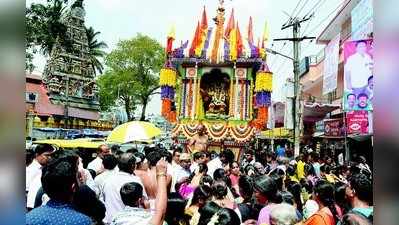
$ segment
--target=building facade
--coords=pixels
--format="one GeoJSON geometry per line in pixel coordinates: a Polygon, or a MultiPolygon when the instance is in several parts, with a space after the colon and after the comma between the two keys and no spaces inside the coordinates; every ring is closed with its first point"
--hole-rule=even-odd
{"type": "Polygon", "coordinates": [[[319,120],[308,123],[304,120],[304,136],[312,137],[318,144],[328,150],[337,150],[342,151],[346,142],[351,146],[351,141],[345,141],[345,113],[343,109],[344,79],[344,51],[343,46],[346,41],[364,39],[373,37],[372,25],[370,29],[370,23],[372,24],[372,16],[367,21],[363,21],[357,26],[359,18],[353,18],[354,11],[364,11],[363,14],[369,14],[364,6],[365,4],[372,8],[370,0],[346,0],[335,16],[317,38],[317,43],[327,46],[317,54],[302,60],[303,65],[307,59],[308,63],[306,70],[300,77],[300,81],[302,86],[301,98],[305,103],[328,104],[334,106],[340,106],[334,110],[333,107],[330,112],[326,111],[326,117],[319,120]],[[336,75],[336,88],[327,94],[323,94],[323,84],[324,68],[327,62],[326,57],[326,48],[339,34],[339,46],[338,67],[336,75]],[[336,129],[342,132],[330,133],[331,124],[331,120],[337,120],[336,129]]]}

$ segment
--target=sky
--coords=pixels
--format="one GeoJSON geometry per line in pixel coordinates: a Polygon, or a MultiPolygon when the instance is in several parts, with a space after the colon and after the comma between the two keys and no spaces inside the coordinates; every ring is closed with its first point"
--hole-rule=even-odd
{"type": "MultiPolygon", "coordinates": [[[[176,37],[175,46],[180,44],[180,40],[192,40],[197,22],[200,20],[203,8],[205,5],[209,25],[215,25],[211,19],[216,15],[218,0],[85,0],[84,4],[86,12],[86,26],[91,26],[97,31],[101,32],[97,39],[105,41],[109,47],[106,51],[109,52],[115,47],[119,40],[129,39],[140,33],[147,35],[155,39],[165,46],[167,33],[173,24],[176,29],[176,37]]],[[[242,35],[246,36],[249,17],[252,15],[255,40],[262,35],[265,22],[269,25],[269,39],[267,47],[292,57],[292,43],[287,41],[273,41],[274,38],[283,38],[292,37],[292,29],[281,30],[282,25],[288,20],[289,16],[301,18],[314,12],[312,19],[302,24],[301,31],[302,35],[311,36],[318,36],[333,18],[344,0],[225,0],[226,16],[227,21],[232,8],[234,8],[235,19],[238,21],[242,35]]],[[[267,60],[269,67],[273,73],[273,89],[272,97],[274,101],[284,101],[284,86],[286,79],[293,76],[292,61],[280,56],[268,54],[267,60]]],[[[319,53],[323,49],[324,45],[316,45],[315,41],[303,41],[301,45],[301,58],[319,53]]],[[[160,97],[155,95],[147,108],[147,113],[160,112],[160,97]]],[[[33,61],[37,68],[34,72],[41,73],[46,62],[44,57],[37,55],[33,61]]],[[[33,2],[46,2],[46,0],[26,0],[27,5],[33,2]]]]}

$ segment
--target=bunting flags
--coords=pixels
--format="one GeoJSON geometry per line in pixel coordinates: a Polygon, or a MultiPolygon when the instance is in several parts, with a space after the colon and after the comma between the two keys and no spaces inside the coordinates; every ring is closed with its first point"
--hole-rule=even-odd
{"type": "Polygon", "coordinates": [[[206,53],[209,46],[209,44],[212,32],[212,27],[210,27],[209,29],[208,27],[207,36],[205,40],[204,47],[203,47],[201,56],[202,58],[206,58],[206,53]]]}
{"type": "Polygon", "coordinates": [[[185,43],[184,41],[184,44],[182,40],[181,43],[180,47],[177,48],[173,50],[173,57],[178,58],[184,58],[184,52],[188,45],[189,41],[187,39],[185,43]]]}
{"type": "Polygon", "coordinates": [[[262,46],[259,50],[259,56],[263,59],[267,58],[266,57],[266,49],[265,49],[262,41],[262,46]]]}
{"type": "Polygon", "coordinates": [[[266,57],[266,49],[265,42],[267,43],[269,36],[269,31],[267,22],[266,20],[263,33],[262,38],[262,43],[261,43],[262,45],[260,49],[259,50],[259,56],[263,59],[267,58],[266,57]]]}
{"type": "MultiPolygon", "coordinates": [[[[259,56],[259,52],[257,46],[255,46],[253,34],[253,26],[252,17],[249,18],[248,30],[247,39],[250,50],[250,56],[251,58],[255,58],[259,56]]],[[[259,47],[259,42],[258,45],[259,47]]]]}
{"type": "Polygon", "coordinates": [[[232,47],[230,43],[230,36],[231,32],[234,27],[235,23],[234,14],[234,9],[232,9],[229,20],[226,26],[224,36],[224,60],[228,60],[231,58],[230,51],[231,47],[232,47]]]}
{"type": "Polygon", "coordinates": [[[238,21],[236,25],[237,39],[237,57],[240,57],[242,55],[244,46],[243,45],[242,37],[240,31],[238,24],[238,21]]]}
{"type": "Polygon", "coordinates": [[[230,38],[231,30],[234,29],[235,22],[234,15],[234,10],[233,8],[228,22],[226,27],[224,36],[228,39],[230,38]]]}
{"type": "MultiPolygon", "coordinates": [[[[253,21],[252,17],[249,17],[248,25],[244,40],[237,22],[235,21],[234,14],[234,9],[232,9],[228,21],[224,28],[224,18],[223,13],[219,13],[215,20],[216,25],[215,29],[208,26],[207,16],[205,6],[204,7],[201,19],[197,24],[190,48],[187,48],[187,52],[183,52],[185,56],[199,58],[209,58],[211,62],[218,62],[223,56],[225,61],[234,61],[241,57],[260,58],[266,59],[266,46],[269,39],[269,30],[267,21],[265,23],[262,36],[257,41],[257,46],[254,39],[253,21]],[[210,52],[208,50],[211,41],[213,42],[213,46],[210,52]],[[222,39],[225,43],[221,43],[222,39]],[[220,49],[221,46],[224,49],[220,49]]],[[[175,54],[180,56],[183,49],[179,48],[174,51],[172,49],[175,38],[175,29],[173,26],[167,36],[167,43],[166,52],[168,55],[173,54],[173,58],[175,54]]]]}
{"type": "Polygon", "coordinates": [[[266,42],[265,41],[267,42],[269,37],[269,31],[267,21],[265,21],[265,24],[262,38],[262,42],[266,42]]]}
{"type": "Polygon", "coordinates": [[[195,49],[195,56],[199,57],[202,55],[202,51],[204,47],[206,39],[207,39],[208,29],[207,19],[205,7],[204,5],[204,10],[203,10],[201,22],[199,34],[199,42],[195,49]]]}
{"type": "Polygon", "coordinates": [[[253,30],[252,17],[250,17],[248,27],[248,42],[251,47],[254,43],[252,42],[254,42],[253,37],[253,30]]]}
{"type": "Polygon", "coordinates": [[[234,27],[231,31],[229,36],[230,36],[229,42],[230,48],[230,59],[231,61],[235,61],[237,58],[237,28],[234,27]]]}
{"type": "Polygon", "coordinates": [[[190,57],[194,57],[195,55],[195,50],[196,48],[199,44],[200,27],[200,23],[198,21],[194,36],[192,41],[191,46],[189,50],[189,55],[190,57]]]}
{"type": "Polygon", "coordinates": [[[203,12],[201,20],[201,29],[205,32],[207,30],[208,26],[207,22],[207,18],[205,6],[204,7],[203,12]]]}
{"type": "Polygon", "coordinates": [[[167,36],[167,42],[166,53],[168,54],[172,53],[172,48],[173,42],[175,39],[175,26],[173,25],[170,30],[167,36]]]}

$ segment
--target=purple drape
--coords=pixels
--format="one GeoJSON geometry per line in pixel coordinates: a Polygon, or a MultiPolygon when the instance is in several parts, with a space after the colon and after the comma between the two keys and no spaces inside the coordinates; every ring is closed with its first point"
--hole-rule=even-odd
{"type": "Polygon", "coordinates": [[[256,93],[256,106],[260,107],[263,106],[270,106],[271,104],[271,93],[269,92],[264,91],[256,93]]]}
{"type": "Polygon", "coordinates": [[[173,100],[175,95],[175,91],[173,87],[167,86],[162,86],[161,89],[161,99],[165,99],[165,98],[173,100]]]}

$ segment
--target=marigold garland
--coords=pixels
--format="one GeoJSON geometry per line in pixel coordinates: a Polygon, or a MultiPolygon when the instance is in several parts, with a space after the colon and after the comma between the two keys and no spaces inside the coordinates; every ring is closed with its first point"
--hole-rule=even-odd
{"type": "Polygon", "coordinates": [[[193,88],[192,79],[189,80],[188,95],[187,94],[188,101],[187,99],[188,103],[188,117],[191,118],[192,114],[192,113],[193,107],[192,109],[193,101],[192,97],[193,93],[193,89],[192,91],[193,88]]]}
{"type": "Polygon", "coordinates": [[[176,115],[176,111],[170,111],[169,115],[168,116],[168,121],[172,123],[176,123],[177,122],[176,115]]]}
{"type": "Polygon", "coordinates": [[[249,119],[252,120],[253,116],[253,98],[254,100],[253,91],[254,87],[253,86],[253,81],[251,80],[249,95],[249,102],[250,100],[249,107],[250,107],[249,114],[249,119]]]}
{"type": "Polygon", "coordinates": [[[268,108],[266,107],[260,107],[258,110],[258,114],[257,118],[259,119],[263,119],[266,120],[268,115],[268,108]]]}
{"type": "Polygon", "coordinates": [[[166,98],[172,100],[174,99],[175,95],[175,89],[169,86],[162,86],[161,89],[161,99],[165,99],[166,98]]]}
{"type": "Polygon", "coordinates": [[[164,98],[163,100],[162,98],[162,103],[161,114],[166,120],[172,123],[175,123],[177,121],[176,116],[176,111],[172,111],[172,101],[170,99],[164,98]]]}
{"type": "Polygon", "coordinates": [[[261,72],[257,72],[256,76],[255,87],[255,92],[266,91],[272,92],[272,73],[268,72],[260,71],[261,72]]]}
{"type": "Polygon", "coordinates": [[[266,125],[266,123],[268,116],[268,107],[259,107],[258,110],[257,118],[251,122],[251,125],[256,128],[260,130],[264,129],[266,125]]]}
{"type": "Polygon", "coordinates": [[[160,78],[159,85],[162,86],[166,86],[175,87],[176,85],[177,74],[176,70],[175,70],[171,68],[162,68],[160,72],[160,78]]]}
{"type": "Polygon", "coordinates": [[[240,141],[248,141],[254,134],[254,130],[251,126],[245,125],[243,126],[234,126],[230,127],[230,136],[234,138],[235,140],[240,141]]]}
{"type": "Polygon", "coordinates": [[[250,86],[248,81],[245,85],[246,94],[245,97],[246,101],[245,108],[245,118],[248,119],[249,117],[249,104],[247,103],[250,103],[250,97],[249,99],[250,93],[250,86]]]}
{"type": "Polygon", "coordinates": [[[181,103],[182,109],[181,114],[184,118],[186,115],[186,110],[187,110],[186,106],[187,102],[186,99],[187,83],[185,82],[183,82],[182,95],[182,102],[181,100],[182,104],[181,103]]]}
{"type": "Polygon", "coordinates": [[[230,93],[229,91],[231,98],[230,96],[229,103],[229,116],[234,116],[234,111],[233,106],[234,106],[233,102],[235,101],[234,95],[234,91],[233,86],[234,80],[231,80],[230,83],[230,93]]]}
{"type": "Polygon", "coordinates": [[[243,117],[244,99],[244,86],[242,81],[240,86],[241,86],[240,104],[240,118],[242,121],[243,117]]]}
{"type": "Polygon", "coordinates": [[[162,102],[161,115],[167,119],[169,114],[171,110],[171,100],[166,98],[161,100],[163,101],[162,102]]]}

